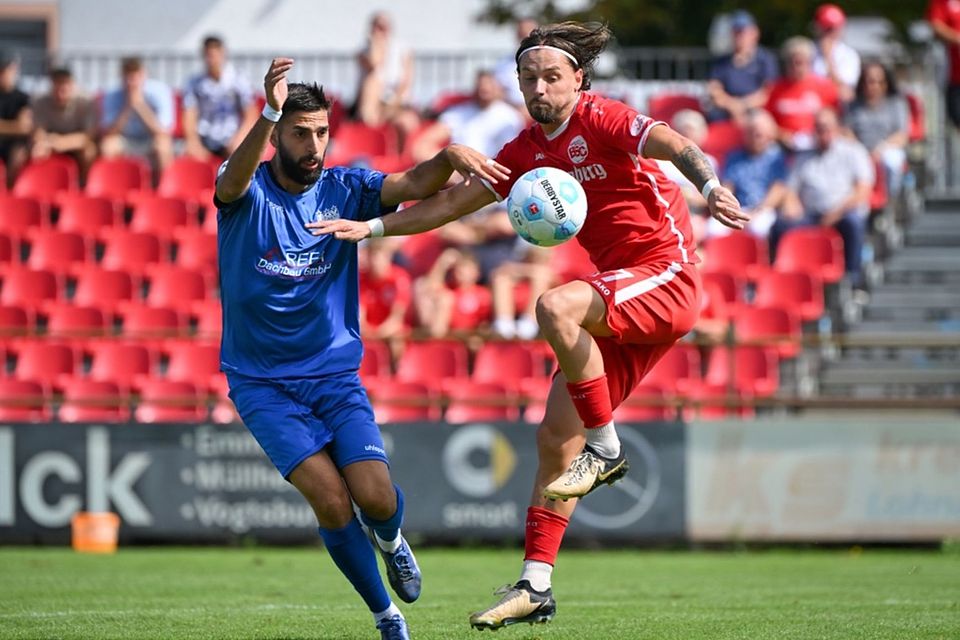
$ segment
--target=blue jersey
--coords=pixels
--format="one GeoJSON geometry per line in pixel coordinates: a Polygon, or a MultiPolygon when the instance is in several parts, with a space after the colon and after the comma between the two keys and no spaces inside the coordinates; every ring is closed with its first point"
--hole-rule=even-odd
{"type": "Polygon", "coordinates": [[[223,316],[221,367],[224,371],[259,378],[313,377],[358,370],[362,354],[359,329],[357,245],[327,236],[314,237],[303,225],[318,219],[370,220],[381,212],[380,195],[384,173],[338,167],[325,169],[317,183],[301,194],[289,194],[275,180],[267,163],[259,164],[246,194],[235,202],[218,205],[218,255],[223,316]]]}

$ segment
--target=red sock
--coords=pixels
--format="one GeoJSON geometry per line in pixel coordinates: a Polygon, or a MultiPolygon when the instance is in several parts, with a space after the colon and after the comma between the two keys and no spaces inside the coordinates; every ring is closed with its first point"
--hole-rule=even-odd
{"type": "Polygon", "coordinates": [[[554,565],[557,557],[564,533],[569,521],[567,518],[543,507],[528,507],[525,531],[525,553],[524,560],[539,561],[554,565]]]}
{"type": "Polygon", "coordinates": [[[606,373],[599,377],[574,383],[566,383],[569,393],[578,414],[587,429],[605,426],[613,420],[611,402],[606,373]]]}

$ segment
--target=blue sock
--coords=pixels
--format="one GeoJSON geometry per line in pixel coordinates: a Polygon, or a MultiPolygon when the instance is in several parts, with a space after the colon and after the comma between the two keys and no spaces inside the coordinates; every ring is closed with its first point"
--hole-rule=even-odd
{"type": "Polygon", "coordinates": [[[391,600],[387,593],[380,575],[374,550],[356,518],[353,518],[348,525],[340,529],[331,529],[319,528],[319,532],[330,555],[337,566],[355,588],[372,612],[382,612],[390,606],[391,600]]]}
{"type": "Polygon", "coordinates": [[[361,518],[364,524],[376,532],[377,535],[383,540],[389,541],[397,538],[402,523],[404,510],[404,494],[398,486],[394,485],[396,493],[397,508],[393,516],[385,520],[376,520],[361,512],[361,518]]]}

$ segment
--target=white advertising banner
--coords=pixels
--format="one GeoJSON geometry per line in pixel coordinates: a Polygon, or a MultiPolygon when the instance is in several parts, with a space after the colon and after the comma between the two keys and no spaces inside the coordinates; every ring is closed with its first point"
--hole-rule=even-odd
{"type": "Polygon", "coordinates": [[[960,417],[928,418],[907,415],[886,419],[823,419],[692,424],[688,429],[687,496],[687,528],[690,539],[702,541],[759,540],[782,541],[927,541],[960,536],[960,417]]]}

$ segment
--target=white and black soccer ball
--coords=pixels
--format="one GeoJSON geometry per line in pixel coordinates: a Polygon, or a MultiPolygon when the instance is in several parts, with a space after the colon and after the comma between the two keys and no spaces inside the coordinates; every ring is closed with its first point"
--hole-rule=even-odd
{"type": "Polygon", "coordinates": [[[583,226],[587,211],[587,202],[585,193],[579,182],[567,172],[553,167],[542,167],[525,172],[511,188],[507,202],[510,221],[517,234],[526,241],[536,246],[547,247],[558,245],[575,236],[583,226]]]}

